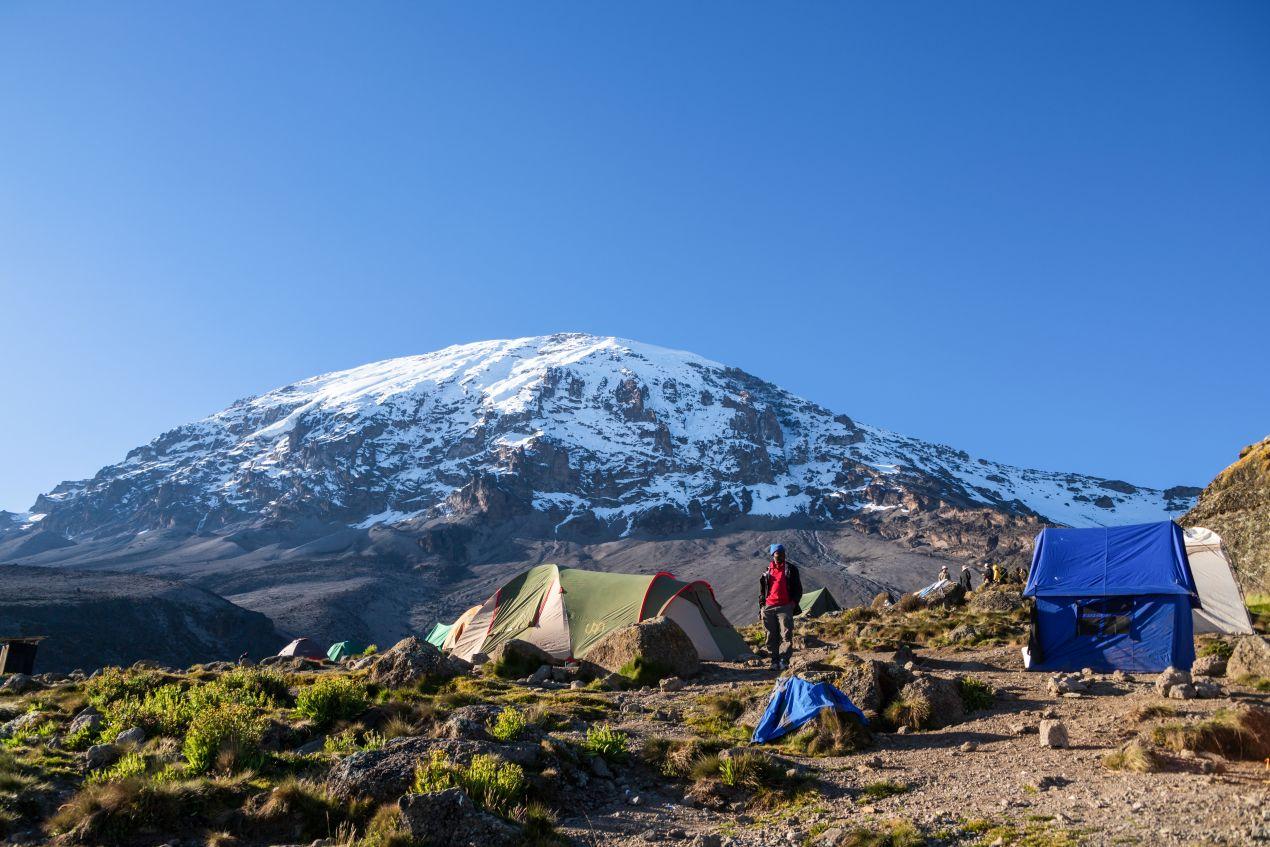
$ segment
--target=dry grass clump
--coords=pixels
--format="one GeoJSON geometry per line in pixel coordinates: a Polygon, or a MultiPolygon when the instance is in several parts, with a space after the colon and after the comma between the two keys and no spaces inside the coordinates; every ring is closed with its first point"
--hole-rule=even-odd
{"type": "Polygon", "coordinates": [[[908,699],[901,697],[888,704],[883,712],[883,720],[888,724],[897,728],[905,726],[911,729],[918,730],[929,727],[932,723],[933,714],[930,702],[924,699],[908,699]]]}
{"type": "Polygon", "coordinates": [[[897,603],[896,608],[901,612],[906,613],[925,608],[925,602],[915,594],[904,594],[897,603]]]}
{"type": "Polygon", "coordinates": [[[641,758],[653,769],[663,776],[682,779],[690,778],[700,761],[716,755],[714,767],[717,769],[717,753],[723,748],[720,743],[697,738],[689,739],[673,739],[658,737],[649,737],[644,741],[641,751],[641,758]]]}
{"type": "Polygon", "coordinates": [[[1152,730],[1151,739],[1156,744],[1169,750],[1215,753],[1230,759],[1259,761],[1270,757],[1270,710],[1250,706],[1234,710],[1219,710],[1209,719],[1192,724],[1172,723],[1156,727],[1152,730]]]}
{"type": "Polygon", "coordinates": [[[1130,771],[1140,773],[1150,773],[1162,770],[1164,764],[1159,755],[1136,739],[1118,750],[1108,754],[1103,760],[1103,765],[1110,770],[1130,771]]]}
{"type": "Polygon", "coordinates": [[[49,834],[66,835],[73,842],[103,845],[126,844],[142,831],[157,831],[167,833],[197,831],[241,803],[245,785],[244,777],[167,781],[154,781],[136,777],[117,781],[87,785],[58,810],[47,822],[49,834]]]}
{"type": "Polygon", "coordinates": [[[1131,710],[1125,714],[1125,721],[1133,723],[1141,723],[1151,720],[1174,717],[1176,713],[1175,708],[1169,705],[1161,704],[1151,704],[1149,705],[1141,705],[1131,710]]]}
{"type": "Polygon", "coordinates": [[[856,752],[868,745],[872,739],[869,731],[855,715],[842,713],[827,707],[820,712],[815,719],[796,732],[787,735],[781,745],[803,755],[816,757],[841,756],[856,752]]]}

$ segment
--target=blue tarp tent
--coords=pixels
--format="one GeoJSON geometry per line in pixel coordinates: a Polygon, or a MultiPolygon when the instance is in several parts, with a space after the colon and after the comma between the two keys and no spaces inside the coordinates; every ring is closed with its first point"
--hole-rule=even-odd
{"type": "Polygon", "coordinates": [[[1182,531],[1173,521],[1165,522],[1130,526],[1080,529],[1045,529],[1037,536],[1031,569],[1024,596],[1034,598],[1031,640],[1025,651],[1025,665],[1030,670],[1073,671],[1088,667],[1097,671],[1158,672],[1170,666],[1189,670],[1194,659],[1192,608],[1200,603],[1187,559],[1182,531]]]}
{"type": "Polygon", "coordinates": [[[828,683],[813,683],[796,676],[779,679],[769,698],[769,703],[752,736],[751,743],[765,743],[794,730],[816,717],[822,709],[829,708],[857,716],[863,724],[868,725],[867,719],[843,692],[828,683]]]}

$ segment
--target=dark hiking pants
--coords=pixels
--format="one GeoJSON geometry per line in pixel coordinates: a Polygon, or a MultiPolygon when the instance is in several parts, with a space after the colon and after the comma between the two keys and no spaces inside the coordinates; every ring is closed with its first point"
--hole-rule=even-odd
{"type": "Polygon", "coordinates": [[[788,662],[792,656],[793,648],[793,619],[797,608],[793,603],[781,606],[766,606],[762,612],[762,621],[767,634],[766,645],[771,661],[775,664],[779,659],[788,662]]]}

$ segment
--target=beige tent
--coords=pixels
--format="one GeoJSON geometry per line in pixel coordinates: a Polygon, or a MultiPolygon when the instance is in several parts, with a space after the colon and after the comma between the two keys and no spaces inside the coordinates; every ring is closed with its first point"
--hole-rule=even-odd
{"type": "Polygon", "coordinates": [[[581,658],[611,630],[662,615],[676,621],[692,641],[700,657],[706,660],[733,660],[749,652],[743,640],[726,619],[707,582],[679,580],[669,574],[626,574],[590,571],[547,564],[531,568],[505,584],[481,606],[466,612],[467,622],[448,649],[455,656],[469,661],[479,653],[490,654],[497,646],[513,639],[528,641],[558,659],[581,658]]]}
{"type": "Polygon", "coordinates": [[[467,627],[471,621],[480,611],[482,607],[478,605],[468,609],[455,620],[451,627],[441,648],[443,651],[453,651],[455,645],[462,636],[467,627]]]}
{"type": "Polygon", "coordinates": [[[1187,557],[1200,599],[1200,607],[1193,610],[1194,633],[1214,632],[1232,634],[1250,634],[1254,633],[1243,597],[1234,576],[1219,535],[1211,530],[1198,527],[1184,530],[1187,557]]]}

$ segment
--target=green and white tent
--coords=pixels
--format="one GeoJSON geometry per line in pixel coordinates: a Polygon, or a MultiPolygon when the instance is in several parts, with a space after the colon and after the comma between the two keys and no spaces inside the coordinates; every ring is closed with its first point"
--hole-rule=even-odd
{"type": "Polygon", "coordinates": [[[589,649],[612,630],[662,615],[676,621],[693,642],[702,660],[733,660],[749,653],[743,640],[724,615],[708,583],[701,581],[685,582],[666,572],[650,575],[597,572],[548,564],[533,567],[505,584],[479,608],[470,611],[461,634],[447,648],[456,656],[469,661],[478,653],[488,654],[502,643],[515,639],[531,642],[559,660],[584,658],[589,649]]]}
{"type": "Polygon", "coordinates": [[[344,658],[356,655],[364,649],[349,641],[341,641],[333,644],[328,648],[327,657],[331,662],[337,662],[344,658]]]}
{"type": "Polygon", "coordinates": [[[426,641],[439,649],[443,648],[450,633],[453,628],[453,624],[448,624],[437,622],[425,637],[426,641]]]}
{"type": "Polygon", "coordinates": [[[799,616],[816,617],[834,611],[838,611],[842,608],[826,587],[810,592],[804,593],[801,598],[799,616]]]}

